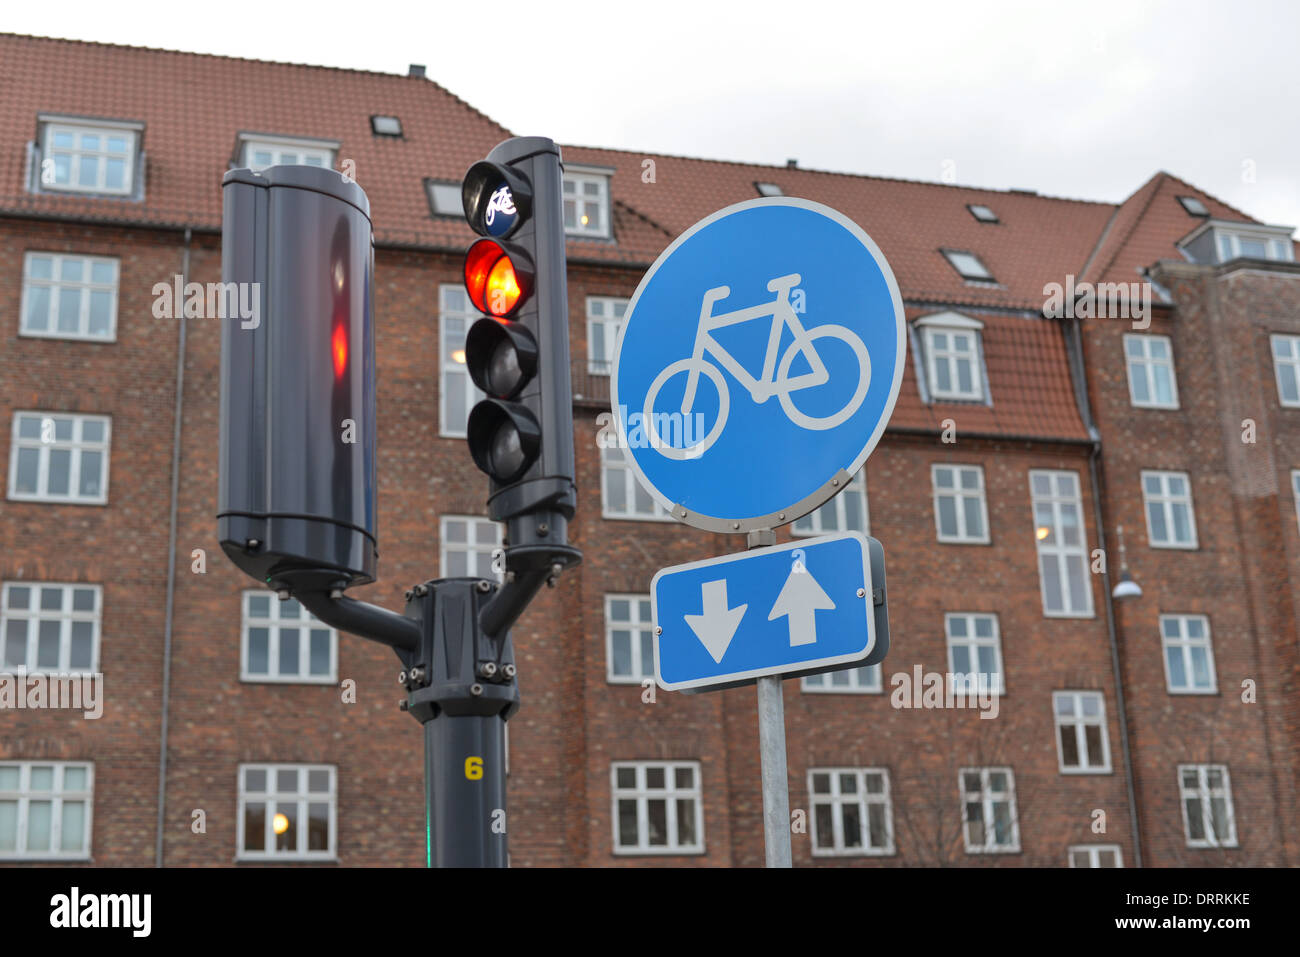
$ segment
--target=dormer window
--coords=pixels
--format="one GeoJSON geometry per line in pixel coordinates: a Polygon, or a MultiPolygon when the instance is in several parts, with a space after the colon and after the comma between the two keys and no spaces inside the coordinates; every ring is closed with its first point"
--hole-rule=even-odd
{"type": "Polygon", "coordinates": [[[978,222],[994,224],[999,223],[999,219],[989,206],[978,204],[968,204],[967,208],[978,222]]]}
{"type": "Polygon", "coordinates": [[[334,164],[334,154],[338,147],[337,142],[316,139],[272,137],[259,134],[241,134],[237,154],[236,165],[256,170],[278,165],[303,165],[324,168],[332,168],[334,164]]]}
{"type": "Polygon", "coordinates": [[[986,400],[985,375],[981,342],[983,322],[951,311],[920,318],[914,322],[921,339],[925,381],[930,401],[967,401],[982,402],[986,400]]]}
{"type": "Polygon", "coordinates": [[[611,236],[610,221],[610,197],[609,186],[611,169],[566,166],[563,177],[563,209],[566,235],[587,238],[607,238],[611,236]]]}
{"type": "Polygon", "coordinates": [[[1240,259],[1268,260],[1288,263],[1294,259],[1291,227],[1210,219],[1206,219],[1176,244],[1189,260],[1196,263],[1225,263],[1240,259]]]}
{"type": "Polygon", "coordinates": [[[1283,240],[1260,235],[1255,235],[1219,230],[1217,234],[1217,239],[1220,261],[1225,262],[1239,258],[1266,259],[1281,261],[1291,261],[1291,244],[1283,240]]]}
{"type": "Polygon", "coordinates": [[[994,278],[991,273],[978,257],[970,252],[945,249],[941,251],[950,264],[963,279],[971,281],[988,282],[995,282],[994,278]]]}
{"type": "Polygon", "coordinates": [[[139,148],[144,125],[137,122],[98,120],[47,115],[38,116],[40,133],[37,145],[36,192],[62,192],[124,197],[139,196],[142,191],[138,190],[139,148]]]}
{"type": "Polygon", "coordinates": [[[1199,198],[1191,196],[1179,196],[1178,200],[1189,215],[1200,217],[1209,217],[1209,210],[1199,198]]]}

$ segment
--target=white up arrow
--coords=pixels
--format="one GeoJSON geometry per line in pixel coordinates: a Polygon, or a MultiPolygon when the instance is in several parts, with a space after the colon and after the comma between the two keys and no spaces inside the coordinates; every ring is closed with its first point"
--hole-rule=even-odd
{"type": "Polygon", "coordinates": [[[787,615],[791,646],[816,643],[815,611],[821,609],[835,609],[835,604],[801,563],[796,561],[768,617],[769,621],[787,615]]]}
{"type": "Polygon", "coordinates": [[[726,594],[726,579],[702,584],[702,615],[684,615],[686,622],[716,662],[720,663],[749,605],[745,604],[729,609],[726,594]]]}

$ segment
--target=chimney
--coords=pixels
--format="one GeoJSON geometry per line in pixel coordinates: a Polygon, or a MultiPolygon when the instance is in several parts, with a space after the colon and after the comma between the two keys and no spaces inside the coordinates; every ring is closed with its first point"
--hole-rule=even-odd
{"type": "Polygon", "coordinates": [[[797,159],[787,159],[787,168],[797,168],[797,159]]]}
{"type": "Polygon", "coordinates": [[[426,74],[426,67],[422,64],[410,64],[408,70],[408,77],[424,78],[426,74]]]}

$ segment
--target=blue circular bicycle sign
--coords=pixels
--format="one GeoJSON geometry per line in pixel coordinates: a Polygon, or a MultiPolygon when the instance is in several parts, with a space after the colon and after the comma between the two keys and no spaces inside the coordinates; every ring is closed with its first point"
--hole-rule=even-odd
{"type": "Polygon", "coordinates": [[[663,252],[642,279],[628,307],[611,379],[612,404],[624,453],[641,483],[675,519],[707,530],[733,532],[782,525],[809,513],[846,486],[875,446],[891,415],[903,377],[906,336],[902,301],[894,275],[878,247],[858,225],[829,207],[802,199],[775,196],[743,202],[718,211],[689,228],[663,252]]]}

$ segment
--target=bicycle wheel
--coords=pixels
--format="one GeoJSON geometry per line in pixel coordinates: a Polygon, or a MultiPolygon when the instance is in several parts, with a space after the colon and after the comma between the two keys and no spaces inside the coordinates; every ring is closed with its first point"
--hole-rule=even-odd
{"type": "MultiPolygon", "coordinates": [[[[721,434],[729,412],[729,394],[725,380],[720,370],[706,360],[688,357],[670,364],[653,381],[647,393],[643,416],[642,427],[653,448],[665,457],[676,460],[682,460],[699,457],[715,443],[721,434]],[[672,417],[679,413],[654,413],[654,404],[663,386],[675,375],[694,370],[702,373],[714,383],[719,395],[719,408],[717,421],[704,437],[698,441],[681,447],[672,446],[665,442],[659,426],[660,419],[666,419],[671,423],[672,417]]],[[[687,417],[691,415],[690,410],[684,410],[681,415],[679,432],[683,437],[694,434],[694,430],[687,428],[687,417]]]]}
{"type": "Polygon", "coordinates": [[[865,345],[855,333],[843,326],[828,324],[809,329],[802,337],[797,337],[786,350],[778,366],[777,382],[785,381],[794,357],[805,348],[811,349],[813,340],[820,338],[838,339],[848,345],[853,351],[858,363],[858,383],[855,391],[846,405],[836,412],[824,417],[815,417],[804,414],[795,407],[791,395],[793,390],[783,390],[778,393],[779,401],[785,413],[796,425],[809,430],[824,430],[836,427],[845,421],[857,411],[865,397],[870,383],[871,374],[870,359],[865,345]]]}

